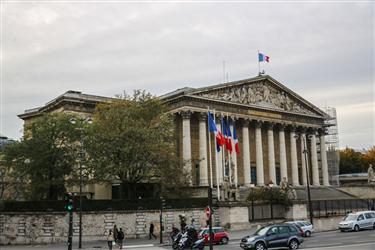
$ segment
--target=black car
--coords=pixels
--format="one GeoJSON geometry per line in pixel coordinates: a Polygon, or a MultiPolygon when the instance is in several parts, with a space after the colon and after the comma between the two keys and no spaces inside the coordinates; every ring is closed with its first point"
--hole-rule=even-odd
{"type": "Polygon", "coordinates": [[[300,245],[303,241],[300,230],[294,225],[290,224],[279,224],[273,225],[263,227],[258,230],[253,235],[242,238],[240,245],[240,247],[246,250],[251,249],[262,250],[270,248],[287,247],[291,249],[298,249],[300,245]]]}

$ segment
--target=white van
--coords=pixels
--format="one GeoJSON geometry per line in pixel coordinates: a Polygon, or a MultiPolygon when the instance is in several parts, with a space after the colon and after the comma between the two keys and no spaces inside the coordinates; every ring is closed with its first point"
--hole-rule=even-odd
{"type": "Polygon", "coordinates": [[[357,232],[361,229],[375,229],[375,211],[359,211],[361,212],[351,213],[345,216],[343,220],[339,223],[339,228],[342,232],[345,231],[349,231],[353,230],[357,232]]]}

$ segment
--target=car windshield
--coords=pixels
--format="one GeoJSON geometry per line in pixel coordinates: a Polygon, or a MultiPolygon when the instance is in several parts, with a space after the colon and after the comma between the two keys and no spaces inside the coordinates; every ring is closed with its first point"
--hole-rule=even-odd
{"type": "Polygon", "coordinates": [[[354,215],[347,215],[344,219],[344,221],[349,221],[356,220],[356,217],[358,216],[354,215]]]}
{"type": "Polygon", "coordinates": [[[262,236],[266,234],[269,228],[270,227],[262,227],[264,228],[260,228],[257,232],[256,230],[255,235],[259,235],[262,236]]]}

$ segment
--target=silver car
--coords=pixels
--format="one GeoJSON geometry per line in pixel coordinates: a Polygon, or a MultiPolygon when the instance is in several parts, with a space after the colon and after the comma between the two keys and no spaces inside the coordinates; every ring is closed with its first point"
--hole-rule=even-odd
{"type": "Polygon", "coordinates": [[[303,236],[306,237],[310,237],[311,235],[315,230],[313,225],[308,221],[290,221],[285,223],[297,225],[303,232],[303,236]]]}
{"type": "Polygon", "coordinates": [[[356,232],[362,229],[375,229],[375,212],[373,211],[360,211],[362,212],[351,213],[345,216],[343,220],[340,222],[338,227],[342,232],[345,231],[356,231],[356,232]]]}

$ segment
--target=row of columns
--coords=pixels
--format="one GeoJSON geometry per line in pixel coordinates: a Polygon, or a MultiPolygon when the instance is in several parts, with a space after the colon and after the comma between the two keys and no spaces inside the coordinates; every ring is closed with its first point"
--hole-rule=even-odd
{"type": "MultiPolygon", "coordinates": [[[[305,130],[301,131],[298,136],[296,134],[296,128],[292,127],[290,131],[290,152],[292,177],[291,184],[294,186],[299,186],[299,175],[297,151],[297,137],[300,139],[301,157],[302,185],[307,185],[307,176],[306,167],[308,167],[310,161],[305,159],[304,150],[307,149],[307,139],[305,130]]],[[[200,185],[205,186],[209,185],[208,168],[207,139],[207,114],[201,113],[199,120],[199,155],[200,185]]],[[[256,169],[257,185],[261,186],[265,185],[265,179],[264,175],[262,127],[264,123],[261,121],[256,121],[255,134],[256,169]]],[[[249,129],[249,120],[244,120],[242,124],[242,147],[244,175],[244,184],[248,185],[252,182],[251,175],[249,129]]],[[[190,111],[181,112],[182,117],[183,151],[183,159],[185,163],[184,167],[186,171],[191,173],[191,160],[190,111]]],[[[274,124],[267,123],[268,164],[269,166],[269,180],[276,185],[276,169],[275,158],[274,135],[274,124]]],[[[288,181],[287,164],[287,158],[285,138],[285,126],[279,124],[278,128],[279,146],[280,178],[288,181]]],[[[309,135],[310,143],[310,152],[312,181],[312,185],[320,186],[317,150],[316,131],[312,129],[312,133],[309,135]]],[[[322,181],[324,186],[329,186],[328,169],[324,133],[320,133],[320,149],[322,169],[322,181]]],[[[223,161],[222,154],[216,153],[216,173],[218,173],[217,179],[222,183],[223,177],[223,161]]],[[[237,169],[237,160],[236,153],[232,153],[232,158],[234,166],[234,172],[233,174],[236,187],[238,182],[237,169]]],[[[216,126],[221,132],[221,126],[219,121],[216,126]]],[[[231,130],[233,133],[233,125],[231,125],[231,130]]]]}

